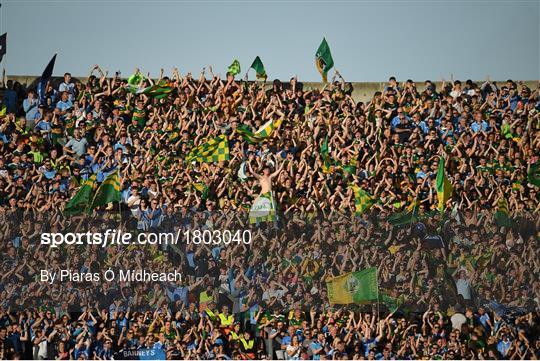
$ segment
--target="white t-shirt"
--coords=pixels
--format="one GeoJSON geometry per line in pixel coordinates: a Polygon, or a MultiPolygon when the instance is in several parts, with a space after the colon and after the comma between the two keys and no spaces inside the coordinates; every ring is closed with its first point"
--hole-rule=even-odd
{"type": "Polygon", "coordinates": [[[471,288],[470,281],[467,279],[463,279],[461,278],[457,280],[456,285],[458,293],[462,295],[465,300],[470,300],[471,298],[471,288]]]}

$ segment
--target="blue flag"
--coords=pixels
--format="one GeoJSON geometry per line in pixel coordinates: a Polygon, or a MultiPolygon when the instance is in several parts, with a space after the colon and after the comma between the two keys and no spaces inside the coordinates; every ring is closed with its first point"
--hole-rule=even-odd
{"type": "Polygon", "coordinates": [[[40,103],[44,103],[45,101],[45,96],[46,88],[47,84],[52,76],[53,71],[56,57],[57,54],[55,54],[50,61],[44,70],[37,86],[37,90],[38,96],[40,103]]]}

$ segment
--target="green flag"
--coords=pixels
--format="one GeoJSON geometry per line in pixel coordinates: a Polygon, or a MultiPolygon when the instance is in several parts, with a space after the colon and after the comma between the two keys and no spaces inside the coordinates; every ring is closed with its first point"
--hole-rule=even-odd
{"type": "Polygon", "coordinates": [[[267,76],[264,66],[259,56],[257,56],[254,60],[250,68],[254,69],[256,72],[256,78],[259,80],[266,80],[267,76]]]}
{"type": "Polygon", "coordinates": [[[251,207],[249,213],[249,224],[272,223],[278,221],[277,212],[277,205],[274,199],[271,191],[265,193],[260,195],[256,198],[251,207]]]}
{"type": "Polygon", "coordinates": [[[331,173],[333,172],[332,165],[330,161],[329,153],[328,140],[328,134],[321,146],[320,151],[322,156],[323,164],[323,173],[331,173]]]}
{"type": "Polygon", "coordinates": [[[438,209],[441,213],[445,210],[446,203],[450,197],[452,192],[452,186],[449,180],[445,175],[445,171],[444,166],[445,166],[444,157],[441,156],[439,162],[438,170],[436,180],[436,187],[438,202],[438,209]]]}
{"type": "Polygon", "coordinates": [[[136,73],[131,75],[127,80],[128,84],[137,86],[144,80],[144,76],[139,72],[136,73]]]}
{"type": "Polygon", "coordinates": [[[497,203],[497,209],[494,217],[495,219],[496,224],[501,227],[511,227],[512,224],[510,216],[509,217],[508,203],[504,196],[501,196],[497,203]]]}
{"type": "Polygon", "coordinates": [[[387,219],[391,224],[395,226],[406,225],[415,222],[418,218],[417,206],[417,202],[415,199],[403,212],[399,212],[392,215],[387,219]]]}
{"type": "Polygon", "coordinates": [[[316,64],[324,82],[327,83],[327,74],[329,70],[333,67],[334,63],[330,50],[329,45],[324,37],[316,53],[316,64]]]}
{"type": "Polygon", "coordinates": [[[143,76],[140,72],[136,72],[138,73],[133,74],[127,79],[127,83],[128,83],[126,88],[128,92],[135,94],[139,91],[139,86],[145,79],[144,74],[143,76]]]}
{"type": "Polygon", "coordinates": [[[227,137],[224,135],[220,135],[219,137],[213,138],[202,144],[197,147],[193,148],[188,154],[186,158],[186,162],[190,162],[194,161],[211,163],[214,162],[220,162],[224,161],[229,160],[229,147],[227,137]]]}
{"type": "Polygon", "coordinates": [[[536,186],[540,186],[540,162],[538,162],[530,166],[530,169],[528,175],[528,182],[533,185],[536,186]]]}
{"type": "Polygon", "coordinates": [[[371,196],[365,191],[361,188],[357,186],[351,184],[351,188],[353,191],[355,199],[355,215],[360,215],[365,211],[369,209],[373,204],[373,200],[371,196]]]}
{"type": "Polygon", "coordinates": [[[64,214],[68,216],[73,215],[77,215],[82,214],[89,205],[92,198],[93,193],[93,189],[96,181],[96,175],[92,175],[85,181],[77,192],[67,203],[64,209],[64,214]]]}
{"type": "Polygon", "coordinates": [[[349,304],[353,303],[360,304],[378,300],[378,292],[377,267],[372,267],[362,271],[349,273],[331,279],[326,282],[330,303],[335,304],[349,304]]]}
{"type": "Polygon", "coordinates": [[[157,99],[161,99],[167,97],[173,90],[173,89],[165,80],[161,80],[161,81],[154,85],[150,86],[146,88],[139,92],[149,96],[157,99]]]}
{"type": "Polygon", "coordinates": [[[233,62],[228,68],[227,72],[228,76],[229,74],[234,76],[240,73],[241,71],[241,69],[239,61],[236,59],[235,58],[233,62]]]}
{"type": "Polygon", "coordinates": [[[201,198],[202,200],[206,200],[208,197],[209,189],[207,185],[204,183],[201,182],[197,183],[193,183],[192,185],[194,189],[201,192],[201,198]]]}
{"type": "Polygon", "coordinates": [[[385,306],[391,313],[395,312],[405,301],[405,296],[401,295],[397,297],[393,297],[387,292],[383,291],[380,295],[381,296],[380,298],[381,304],[385,306]]]}
{"type": "Polygon", "coordinates": [[[248,142],[253,144],[254,143],[258,143],[264,140],[269,137],[275,129],[279,128],[282,122],[283,122],[283,118],[279,118],[275,120],[270,120],[260,127],[256,132],[252,132],[247,125],[242,125],[238,127],[236,131],[248,142]]]}
{"type": "Polygon", "coordinates": [[[120,178],[118,170],[107,176],[107,177],[101,184],[97,190],[92,203],[91,209],[106,205],[113,202],[120,202],[121,198],[120,188],[121,184],[120,178]]]}

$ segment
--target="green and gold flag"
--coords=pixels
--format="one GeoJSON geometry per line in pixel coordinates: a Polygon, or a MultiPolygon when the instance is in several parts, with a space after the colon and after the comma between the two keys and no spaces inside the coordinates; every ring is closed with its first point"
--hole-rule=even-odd
{"type": "Polygon", "coordinates": [[[198,191],[201,192],[201,198],[202,200],[206,200],[208,197],[209,189],[207,185],[205,183],[199,182],[200,183],[195,183],[193,184],[193,188],[198,191]]]}
{"type": "Polygon", "coordinates": [[[161,80],[161,81],[154,85],[148,87],[139,92],[145,94],[149,96],[157,99],[161,99],[167,97],[173,90],[173,89],[165,80],[161,80]]]}
{"type": "Polygon", "coordinates": [[[436,186],[438,202],[438,209],[440,213],[444,212],[445,207],[446,203],[450,197],[453,189],[451,184],[449,180],[445,175],[445,168],[444,170],[445,164],[444,157],[441,156],[439,162],[438,170],[437,175],[436,182],[436,186]]]}
{"type": "Polygon", "coordinates": [[[248,126],[244,125],[239,126],[236,131],[249,143],[258,143],[262,141],[271,136],[275,129],[278,129],[283,121],[283,118],[277,118],[279,119],[269,121],[263,125],[255,132],[251,131],[248,126]]]}
{"type": "Polygon", "coordinates": [[[323,164],[323,173],[327,174],[329,173],[333,173],[333,169],[332,165],[330,161],[329,153],[328,140],[328,135],[327,135],[322,145],[321,144],[321,149],[320,151],[322,156],[323,164]]]}
{"type": "Polygon", "coordinates": [[[329,300],[331,304],[350,304],[354,303],[358,304],[367,303],[378,300],[378,290],[377,267],[372,267],[362,271],[349,273],[331,279],[326,282],[329,300]]]}
{"type": "Polygon", "coordinates": [[[327,74],[329,70],[333,67],[334,63],[330,50],[329,45],[324,37],[316,53],[316,64],[324,82],[327,83],[327,74]]]}
{"type": "Polygon", "coordinates": [[[263,80],[263,81],[267,79],[267,75],[263,64],[259,56],[257,56],[254,60],[250,68],[254,69],[256,72],[256,78],[259,80],[263,80]]]}
{"type": "Polygon", "coordinates": [[[76,193],[67,203],[64,209],[64,214],[68,216],[81,214],[89,207],[92,197],[93,193],[93,189],[96,181],[96,175],[91,175],[88,179],[84,181],[80,188],[76,193]]]}
{"type": "Polygon", "coordinates": [[[495,219],[496,224],[501,227],[511,227],[512,225],[511,219],[509,215],[508,203],[505,197],[501,196],[497,203],[497,209],[494,217],[495,219]]]}
{"type": "Polygon", "coordinates": [[[241,69],[239,61],[236,59],[235,58],[233,62],[228,68],[227,72],[228,76],[229,74],[234,76],[240,73],[241,71],[241,69]]]}
{"type": "Polygon", "coordinates": [[[106,205],[109,203],[120,202],[121,198],[121,183],[120,176],[118,170],[117,170],[107,176],[101,184],[97,190],[90,208],[94,209],[98,207],[106,205]]]}
{"type": "Polygon", "coordinates": [[[399,307],[405,302],[405,295],[400,295],[396,297],[391,296],[390,292],[386,291],[382,291],[380,294],[380,301],[383,306],[384,306],[392,313],[396,312],[399,307]]]}
{"type": "Polygon", "coordinates": [[[365,211],[369,209],[373,204],[373,200],[371,196],[365,191],[361,188],[357,186],[353,185],[351,185],[351,189],[353,190],[355,201],[355,215],[360,215],[365,211]]]}
{"type": "Polygon", "coordinates": [[[195,148],[190,151],[186,158],[186,162],[190,162],[194,161],[210,163],[215,162],[220,162],[228,160],[230,159],[228,141],[226,135],[220,135],[220,136],[213,138],[209,140],[205,143],[195,148]]]}
{"type": "Polygon", "coordinates": [[[352,174],[352,175],[356,174],[356,158],[351,158],[349,162],[347,163],[341,163],[336,167],[343,172],[344,177],[347,174],[352,174]]]}
{"type": "Polygon", "coordinates": [[[249,223],[251,224],[268,223],[277,221],[277,214],[276,212],[277,206],[273,197],[272,192],[267,192],[260,195],[254,202],[249,212],[249,223]]]}
{"type": "Polygon", "coordinates": [[[414,222],[418,220],[418,214],[417,210],[418,206],[418,201],[415,199],[409,204],[403,212],[399,212],[392,215],[387,219],[392,225],[397,226],[406,225],[414,222]]]}

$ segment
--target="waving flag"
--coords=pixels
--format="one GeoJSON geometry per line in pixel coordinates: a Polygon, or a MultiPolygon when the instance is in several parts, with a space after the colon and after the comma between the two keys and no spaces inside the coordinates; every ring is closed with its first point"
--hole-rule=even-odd
{"type": "Polygon", "coordinates": [[[505,227],[511,227],[512,223],[509,214],[508,203],[504,195],[498,200],[497,205],[497,209],[495,215],[495,221],[498,226],[505,227]]]}
{"type": "Polygon", "coordinates": [[[373,301],[377,301],[379,296],[378,288],[377,269],[375,266],[361,271],[348,273],[331,279],[326,282],[329,300],[331,304],[350,304],[354,303],[358,304],[367,303],[373,301]]]}
{"type": "Polygon", "coordinates": [[[92,197],[93,193],[93,189],[96,182],[96,176],[94,173],[90,178],[84,181],[82,185],[75,195],[68,201],[64,209],[64,214],[68,216],[81,214],[89,207],[92,197]]]}
{"type": "Polygon", "coordinates": [[[232,64],[228,67],[227,74],[229,74],[234,76],[240,73],[241,71],[241,69],[239,61],[236,59],[235,59],[232,64]]]}
{"type": "Polygon", "coordinates": [[[239,133],[247,142],[252,143],[258,143],[264,140],[269,137],[275,129],[279,128],[282,122],[283,122],[283,118],[279,118],[275,120],[272,119],[260,127],[256,132],[252,132],[246,125],[242,125],[237,128],[237,133],[239,133]]]}
{"type": "Polygon", "coordinates": [[[101,184],[97,190],[92,203],[91,208],[94,209],[101,206],[111,203],[116,202],[120,202],[121,198],[121,184],[119,172],[115,171],[108,176],[101,184]]]}
{"type": "Polygon", "coordinates": [[[351,189],[353,190],[355,201],[355,215],[360,215],[365,211],[369,209],[373,204],[373,200],[371,196],[365,191],[361,188],[357,186],[353,185],[351,185],[351,189]]]}
{"type": "Polygon", "coordinates": [[[273,222],[277,221],[277,214],[276,212],[277,206],[271,192],[267,192],[260,195],[254,202],[251,208],[249,214],[249,220],[250,224],[257,224],[265,222],[273,222]]]}
{"type": "Polygon", "coordinates": [[[161,99],[167,97],[173,90],[173,88],[165,81],[163,80],[158,83],[142,90],[140,93],[145,94],[149,96],[157,99],[161,99]]]}
{"type": "Polygon", "coordinates": [[[222,135],[211,139],[205,143],[195,148],[190,151],[186,158],[186,162],[190,162],[194,161],[210,163],[215,162],[220,162],[228,160],[230,159],[228,141],[226,135],[222,135]]]}
{"type": "Polygon", "coordinates": [[[266,80],[267,76],[264,66],[259,56],[257,56],[254,60],[250,68],[254,69],[256,72],[256,78],[259,80],[266,80]]]}
{"type": "Polygon", "coordinates": [[[444,170],[445,164],[444,157],[441,156],[439,163],[436,181],[436,186],[438,202],[438,209],[441,213],[444,212],[445,207],[446,203],[450,197],[453,189],[451,184],[449,180],[445,175],[445,168],[444,170]]]}
{"type": "Polygon", "coordinates": [[[322,156],[323,162],[323,173],[327,174],[333,172],[332,163],[331,165],[329,154],[328,139],[328,135],[327,135],[322,145],[321,146],[320,151],[322,156]]]}
{"type": "Polygon", "coordinates": [[[327,74],[330,69],[334,66],[334,62],[331,54],[329,46],[325,38],[324,37],[316,53],[316,64],[324,82],[327,83],[327,74]]]}
{"type": "Polygon", "coordinates": [[[399,212],[392,215],[388,219],[389,223],[396,226],[406,225],[418,221],[418,209],[417,209],[419,202],[415,199],[409,204],[403,212],[399,212]]]}
{"type": "Polygon", "coordinates": [[[144,80],[145,78],[143,74],[139,72],[132,74],[127,80],[127,90],[132,93],[135,94],[143,90],[140,89],[140,85],[144,80]]]}
{"type": "Polygon", "coordinates": [[[52,76],[54,68],[56,58],[57,54],[55,54],[50,61],[44,70],[37,86],[37,90],[38,96],[40,103],[44,103],[45,101],[45,96],[46,88],[47,84],[52,76]]]}

